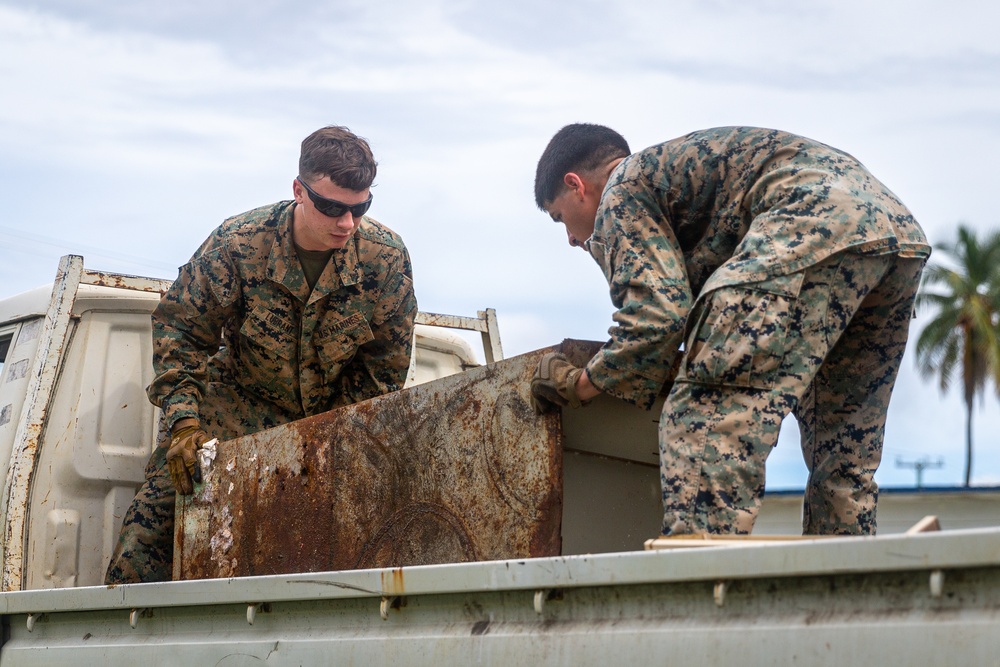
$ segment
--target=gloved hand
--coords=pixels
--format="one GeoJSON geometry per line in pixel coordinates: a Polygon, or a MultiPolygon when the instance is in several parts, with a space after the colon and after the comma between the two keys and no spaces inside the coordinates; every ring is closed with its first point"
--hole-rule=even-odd
{"type": "Polygon", "coordinates": [[[583,370],[570,363],[564,354],[556,352],[543,353],[530,385],[533,406],[537,415],[559,407],[568,407],[577,408],[583,405],[576,392],[576,384],[583,370]]]}
{"type": "Polygon", "coordinates": [[[206,432],[202,430],[198,420],[194,418],[182,418],[175,423],[171,430],[171,443],[166,455],[166,460],[173,484],[177,492],[183,495],[188,495],[194,492],[193,482],[202,482],[201,471],[197,463],[196,453],[199,446],[208,441],[209,437],[206,432]]]}

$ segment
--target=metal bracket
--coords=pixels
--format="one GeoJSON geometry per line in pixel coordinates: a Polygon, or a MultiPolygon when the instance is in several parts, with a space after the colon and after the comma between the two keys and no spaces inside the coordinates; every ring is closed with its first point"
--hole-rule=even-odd
{"type": "Polygon", "coordinates": [[[44,614],[33,613],[29,613],[27,617],[26,626],[29,633],[33,631],[36,621],[40,619],[44,614]]]}
{"type": "Polygon", "coordinates": [[[482,338],[485,358],[487,365],[504,359],[503,354],[495,309],[488,308],[483,311],[478,311],[478,317],[474,318],[470,317],[447,315],[425,312],[418,312],[415,319],[415,323],[424,325],[475,331],[480,331],[482,338]]]}
{"type": "Polygon", "coordinates": [[[713,591],[713,596],[716,606],[720,607],[724,606],[728,586],[727,582],[721,581],[715,583],[713,591]]]}
{"type": "Polygon", "coordinates": [[[249,625],[253,625],[254,623],[257,612],[260,603],[252,603],[247,606],[246,619],[249,625]]]}
{"type": "Polygon", "coordinates": [[[534,604],[533,604],[536,614],[541,615],[543,614],[545,601],[547,593],[544,589],[540,589],[535,592],[534,597],[534,604]]]}
{"type": "Polygon", "coordinates": [[[934,598],[941,598],[943,594],[944,574],[942,570],[938,569],[931,572],[930,574],[929,581],[930,595],[934,598]]]}
{"type": "Polygon", "coordinates": [[[400,607],[401,601],[400,596],[382,596],[380,602],[380,616],[382,620],[388,620],[389,614],[389,609],[394,607],[398,609],[400,607]]]}

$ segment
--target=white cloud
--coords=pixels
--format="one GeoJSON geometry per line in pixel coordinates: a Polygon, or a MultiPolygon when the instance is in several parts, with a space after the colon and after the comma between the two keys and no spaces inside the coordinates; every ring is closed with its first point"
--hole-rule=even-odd
{"type": "Polygon", "coordinates": [[[276,74],[243,72],[227,62],[219,47],[208,43],[186,42],[145,34],[98,32],[85,24],[0,5],[0,62],[18,63],[3,72],[3,81],[12,102],[0,106],[0,145],[8,160],[22,155],[33,161],[70,162],[80,169],[122,170],[138,167],[157,171],[232,168],[247,165],[252,154],[266,159],[268,151],[276,151],[280,124],[252,113],[239,115],[217,105],[220,98],[250,90],[273,91],[282,81],[276,74]],[[247,150],[247,136],[255,137],[252,151],[247,150]]]}

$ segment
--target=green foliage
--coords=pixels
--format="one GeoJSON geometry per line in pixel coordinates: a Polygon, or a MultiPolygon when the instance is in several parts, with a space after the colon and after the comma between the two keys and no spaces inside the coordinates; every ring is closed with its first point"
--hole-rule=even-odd
{"type": "Polygon", "coordinates": [[[981,242],[972,230],[960,224],[956,243],[942,243],[935,246],[935,260],[943,255],[946,263],[933,262],[926,268],[920,293],[917,299],[918,307],[932,309],[933,317],[920,333],[916,343],[917,366],[925,378],[937,377],[941,391],[946,391],[957,377],[961,382],[966,406],[966,459],[965,484],[969,486],[972,463],[972,410],[976,396],[984,396],[987,382],[992,379],[995,388],[1000,394],[1000,232],[992,232],[981,242]]]}

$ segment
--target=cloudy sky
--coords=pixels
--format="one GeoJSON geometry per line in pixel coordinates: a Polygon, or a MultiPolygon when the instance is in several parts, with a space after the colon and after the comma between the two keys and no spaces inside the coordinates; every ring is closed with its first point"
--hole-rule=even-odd
{"type": "MultiPolygon", "coordinates": [[[[527,2],[522,0],[488,3],[467,0],[286,2],[217,0],[112,3],[104,0],[0,0],[0,297],[50,282],[61,254],[81,253],[92,268],[169,278],[214,227],[231,215],[290,196],[301,138],[322,125],[343,124],[369,139],[380,163],[372,214],[402,234],[412,254],[420,309],[458,315],[496,307],[507,356],[554,344],[565,337],[605,340],[612,310],[601,271],[587,255],[566,245],[564,233],[533,206],[533,166],[551,135],[566,122],[599,122],[619,129],[636,149],[702,128],[738,124],[774,127],[803,134],[853,153],[908,203],[934,243],[953,239],[959,221],[985,233],[1000,224],[995,198],[1000,150],[1000,8],[985,2],[733,0],[527,2]]],[[[960,484],[964,466],[963,407],[957,391],[943,395],[915,372],[912,354],[905,361],[889,416],[884,462],[877,476],[883,486],[912,486],[916,474],[896,462],[943,461],[943,468],[925,471],[925,484],[960,484]]],[[[975,414],[975,483],[1000,485],[1000,405],[992,392],[975,414]]],[[[789,423],[769,463],[769,488],[801,488],[806,480],[794,426],[789,423]]]]}

